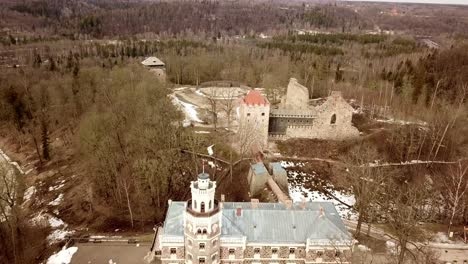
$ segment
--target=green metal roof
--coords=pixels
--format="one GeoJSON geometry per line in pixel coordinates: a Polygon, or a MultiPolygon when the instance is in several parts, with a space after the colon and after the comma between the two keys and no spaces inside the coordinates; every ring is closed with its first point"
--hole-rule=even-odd
{"type": "MultiPolygon", "coordinates": [[[[257,243],[280,244],[288,243],[292,244],[305,243],[309,239],[311,243],[323,244],[329,242],[340,242],[351,243],[352,238],[347,230],[334,206],[331,202],[309,202],[305,204],[305,208],[301,208],[301,203],[295,203],[289,210],[284,204],[278,203],[258,203],[255,209],[250,202],[224,202],[222,212],[222,221],[221,238],[226,237],[246,237],[248,243],[257,243]],[[237,207],[242,211],[241,216],[236,215],[237,207]]],[[[183,238],[183,212],[185,209],[185,202],[172,202],[169,208],[167,216],[165,221],[163,234],[170,237],[179,236],[183,238]]]]}

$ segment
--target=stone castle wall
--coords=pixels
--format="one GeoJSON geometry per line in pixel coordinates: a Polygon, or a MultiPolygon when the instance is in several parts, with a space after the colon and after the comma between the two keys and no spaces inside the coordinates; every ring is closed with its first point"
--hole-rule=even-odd
{"type": "Polygon", "coordinates": [[[267,146],[268,134],[268,128],[270,109],[270,105],[249,105],[242,103],[240,107],[239,116],[240,114],[239,130],[240,136],[243,137],[250,138],[250,140],[241,139],[241,141],[246,141],[246,144],[259,144],[259,148],[264,148],[267,146]],[[248,141],[252,141],[251,143],[248,141]]]}
{"type": "Polygon", "coordinates": [[[296,82],[297,80],[291,79],[285,100],[288,104],[285,103],[281,104],[279,109],[274,109],[270,119],[269,132],[271,135],[280,134],[284,135],[288,138],[312,138],[338,140],[351,138],[359,136],[359,131],[352,124],[352,120],[353,108],[345,101],[340,92],[332,92],[330,96],[320,105],[315,107],[307,105],[304,109],[304,98],[309,96],[303,94],[306,88],[296,82]],[[296,106],[291,102],[298,101],[296,106]],[[280,114],[284,112],[284,116],[280,114]]]}

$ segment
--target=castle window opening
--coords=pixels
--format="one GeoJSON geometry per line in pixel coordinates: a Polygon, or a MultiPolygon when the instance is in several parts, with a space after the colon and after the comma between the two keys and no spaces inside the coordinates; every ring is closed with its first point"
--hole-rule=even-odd
{"type": "Polygon", "coordinates": [[[175,255],[176,253],[176,248],[170,248],[170,253],[171,255],[175,255]]]}
{"type": "Polygon", "coordinates": [[[260,114],[263,116],[265,116],[265,113],[260,114]]]}
{"type": "Polygon", "coordinates": [[[203,214],[205,211],[205,203],[203,202],[201,202],[201,206],[200,210],[203,214]]]}
{"type": "Polygon", "coordinates": [[[247,112],[247,116],[250,116],[252,114],[248,113],[247,112]]]}
{"type": "Polygon", "coordinates": [[[199,264],[204,264],[205,262],[205,258],[199,258],[199,264]]]}
{"type": "Polygon", "coordinates": [[[229,249],[229,255],[234,255],[235,253],[235,249],[231,249],[233,248],[229,249]]]}
{"type": "Polygon", "coordinates": [[[211,209],[212,207],[212,203],[210,199],[208,209],[211,209]]]}
{"type": "Polygon", "coordinates": [[[331,117],[330,124],[335,124],[336,122],[336,114],[333,114],[331,117]]]}
{"type": "Polygon", "coordinates": [[[201,250],[205,250],[205,243],[200,243],[199,246],[200,251],[201,250]]]}
{"type": "Polygon", "coordinates": [[[202,234],[207,234],[207,229],[203,229],[202,234]]]}

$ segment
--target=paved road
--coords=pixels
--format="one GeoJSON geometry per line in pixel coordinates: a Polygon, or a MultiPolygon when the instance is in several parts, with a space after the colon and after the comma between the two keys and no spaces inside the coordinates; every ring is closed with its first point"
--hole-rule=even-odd
{"type": "Polygon", "coordinates": [[[440,260],[446,263],[455,263],[464,264],[468,263],[468,250],[452,249],[435,249],[434,247],[433,251],[434,250],[440,255],[439,260],[440,260]]]}
{"type": "MultiPolygon", "coordinates": [[[[445,263],[453,263],[468,264],[468,248],[462,249],[466,245],[459,245],[460,248],[449,248],[454,245],[439,245],[434,242],[431,246],[432,250],[436,251],[439,256],[439,260],[443,261],[445,263]]],[[[392,240],[382,229],[372,226],[371,229],[370,236],[377,239],[386,240],[392,240]]],[[[343,221],[346,227],[352,231],[356,230],[356,224],[354,221],[344,220],[343,221]]],[[[367,224],[363,223],[362,229],[365,233],[367,230],[367,224]]]]}
{"type": "Polygon", "coordinates": [[[134,244],[114,243],[101,243],[97,244],[89,243],[78,243],[73,246],[78,247],[78,251],[73,256],[71,264],[106,264],[110,263],[123,264],[147,264],[144,260],[144,258],[148,252],[151,245],[147,244],[141,244],[138,246],[134,244]]]}

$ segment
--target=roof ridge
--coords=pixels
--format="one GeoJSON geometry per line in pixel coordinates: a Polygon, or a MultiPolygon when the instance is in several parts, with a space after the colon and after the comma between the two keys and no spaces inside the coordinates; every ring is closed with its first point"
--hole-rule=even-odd
{"type": "Polygon", "coordinates": [[[231,222],[232,224],[231,226],[235,229],[241,234],[244,236],[246,236],[246,234],[239,229],[235,223],[234,220],[230,219],[228,216],[223,213],[222,212],[222,216],[231,222]]]}

